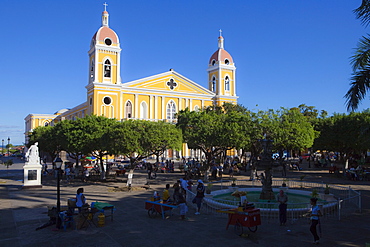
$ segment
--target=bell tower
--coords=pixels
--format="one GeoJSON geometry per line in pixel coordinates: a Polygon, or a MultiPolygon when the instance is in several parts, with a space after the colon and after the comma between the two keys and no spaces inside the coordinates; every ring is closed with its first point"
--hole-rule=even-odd
{"type": "Polygon", "coordinates": [[[236,68],[233,59],[229,53],[224,49],[224,39],[222,35],[222,31],[220,29],[220,35],[218,38],[218,51],[214,52],[209,61],[207,72],[208,72],[208,86],[209,90],[215,93],[214,104],[219,106],[226,102],[236,103],[237,101],[235,82],[236,75],[235,74],[236,68]]]}
{"type": "Polygon", "coordinates": [[[107,4],[104,2],[104,10],[102,13],[101,22],[101,26],[92,38],[89,51],[88,50],[89,62],[88,85],[86,86],[87,94],[88,114],[102,115],[114,118],[119,110],[117,105],[119,101],[119,96],[109,94],[108,91],[121,85],[120,68],[120,58],[121,50],[118,36],[109,26],[109,14],[107,11],[107,4]]]}
{"type": "Polygon", "coordinates": [[[104,83],[117,84],[121,83],[120,72],[120,56],[121,50],[118,36],[109,26],[109,14],[106,9],[107,4],[103,4],[105,5],[104,10],[102,13],[102,25],[99,29],[94,35],[91,41],[89,53],[89,83],[104,83]]]}

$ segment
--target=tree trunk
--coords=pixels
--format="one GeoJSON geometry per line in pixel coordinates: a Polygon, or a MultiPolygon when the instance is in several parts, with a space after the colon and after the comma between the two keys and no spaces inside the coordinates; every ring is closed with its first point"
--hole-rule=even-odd
{"type": "Polygon", "coordinates": [[[103,181],[104,180],[106,179],[106,175],[103,162],[103,156],[105,155],[99,155],[99,159],[101,168],[101,172],[100,177],[103,181]]]}

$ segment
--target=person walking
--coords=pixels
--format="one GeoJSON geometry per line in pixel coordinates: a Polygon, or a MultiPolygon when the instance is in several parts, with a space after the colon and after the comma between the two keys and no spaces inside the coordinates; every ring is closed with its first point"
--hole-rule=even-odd
{"type": "Polygon", "coordinates": [[[151,179],[152,177],[152,172],[153,168],[151,163],[148,163],[147,166],[148,179],[151,179]]]}
{"type": "Polygon", "coordinates": [[[198,183],[196,191],[197,193],[195,197],[195,202],[197,206],[197,210],[196,210],[195,214],[198,215],[200,214],[201,204],[204,197],[205,187],[202,180],[198,180],[198,183]]]}
{"type": "Polygon", "coordinates": [[[319,242],[319,237],[317,233],[317,228],[316,228],[319,223],[319,218],[322,214],[321,213],[320,208],[317,204],[317,198],[312,198],[311,197],[310,202],[312,206],[311,210],[311,214],[310,221],[311,219],[310,231],[312,234],[314,238],[314,244],[318,244],[319,242]]]}
{"type": "Polygon", "coordinates": [[[288,197],[284,191],[282,190],[281,189],[278,195],[277,194],[277,199],[276,199],[279,204],[279,214],[280,226],[282,226],[286,224],[287,218],[287,205],[288,197]]]}
{"type": "Polygon", "coordinates": [[[70,183],[71,179],[72,175],[71,177],[71,170],[70,166],[67,166],[65,170],[66,179],[67,183],[70,183]]]}

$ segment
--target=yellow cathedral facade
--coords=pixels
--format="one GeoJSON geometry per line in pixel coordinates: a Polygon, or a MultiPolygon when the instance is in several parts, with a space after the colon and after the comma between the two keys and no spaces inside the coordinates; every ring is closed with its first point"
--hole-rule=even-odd
{"type": "MultiPolygon", "coordinates": [[[[220,33],[218,40],[218,48],[211,56],[208,63],[208,88],[204,87],[171,69],[169,71],[129,82],[121,83],[120,68],[121,47],[118,35],[109,27],[109,15],[105,7],[102,16],[102,24],[98,31],[93,35],[88,53],[89,59],[89,79],[86,87],[87,93],[85,102],[71,109],[63,109],[53,114],[28,114],[25,119],[25,141],[28,142],[28,136],[35,127],[53,125],[68,118],[72,120],[93,114],[123,121],[129,119],[140,119],[144,120],[176,122],[175,115],[178,111],[185,109],[196,110],[212,105],[221,105],[225,102],[237,103],[235,72],[236,68],[232,57],[224,48],[224,39],[220,33]]],[[[186,157],[196,156],[192,150],[188,150],[185,143],[180,155],[186,157]]]]}

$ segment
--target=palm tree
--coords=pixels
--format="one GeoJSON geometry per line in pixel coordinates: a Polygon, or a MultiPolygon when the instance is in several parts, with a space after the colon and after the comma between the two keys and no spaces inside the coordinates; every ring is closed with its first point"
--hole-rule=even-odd
{"type": "MultiPolygon", "coordinates": [[[[353,75],[351,79],[351,86],[345,96],[347,109],[349,111],[353,111],[357,109],[359,104],[364,98],[367,92],[370,88],[370,35],[366,35],[368,36],[363,36],[360,40],[355,53],[351,58],[351,62],[353,69],[353,75]]],[[[357,19],[360,19],[363,25],[367,26],[370,22],[370,0],[363,0],[361,6],[354,10],[357,19]]]]}

